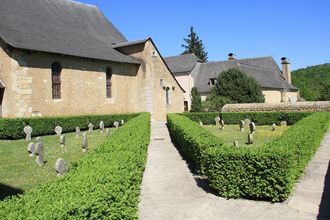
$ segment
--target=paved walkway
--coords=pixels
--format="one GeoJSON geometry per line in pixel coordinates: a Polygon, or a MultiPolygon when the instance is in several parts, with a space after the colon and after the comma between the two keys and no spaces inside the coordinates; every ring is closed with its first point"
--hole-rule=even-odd
{"type": "Polygon", "coordinates": [[[179,219],[317,219],[319,211],[319,205],[322,199],[322,204],[329,208],[325,208],[323,219],[330,218],[330,198],[329,194],[322,198],[324,183],[324,177],[327,171],[330,157],[330,130],[327,134],[314,158],[309,165],[304,176],[298,184],[295,192],[292,197],[285,202],[280,204],[273,204],[266,202],[259,202],[246,200],[236,199],[227,200],[207,192],[204,188],[202,182],[198,178],[193,176],[189,170],[187,165],[171,142],[167,128],[164,122],[152,122],[151,137],[151,142],[148,151],[148,157],[147,164],[143,179],[139,208],[139,213],[140,219],[152,220],[153,219],[162,219],[166,220],[179,219]]]}

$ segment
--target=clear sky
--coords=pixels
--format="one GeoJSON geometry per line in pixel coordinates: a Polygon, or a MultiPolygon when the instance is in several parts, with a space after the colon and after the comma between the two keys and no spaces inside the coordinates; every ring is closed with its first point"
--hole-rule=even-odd
{"type": "Polygon", "coordinates": [[[164,57],[181,54],[182,50],[183,38],[187,36],[190,26],[194,27],[197,33],[202,40],[208,53],[209,61],[226,60],[228,53],[233,52],[239,58],[267,56],[273,56],[278,63],[282,56],[289,58],[293,69],[324,63],[330,63],[330,0],[199,0],[81,0],[76,0],[82,2],[95,5],[95,1],[102,11],[125,36],[129,41],[151,37],[164,57]]]}

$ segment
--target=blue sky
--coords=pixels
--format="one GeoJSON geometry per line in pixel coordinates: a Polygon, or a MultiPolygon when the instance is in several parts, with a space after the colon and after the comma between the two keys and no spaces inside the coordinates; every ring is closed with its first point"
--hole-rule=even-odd
{"type": "Polygon", "coordinates": [[[97,5],[119,30],[130,40],[142,39],[148,37],[152,37],[161,53],[164,57],[181,54],[182,50],[183,38],[187,36],[190,26],[194,27],[198,35],[202,39],[209,57],[209,61],[226,60],[228,53],[233,52],[239,58],[267,56],[273,56],[278,63],[282,56],[289,57],[293,69],[330,62],[330,0],[225,0],[205,0],[201,1],[193,0],[141,0],[137,1],[131,0],[77,0],[90,4],[97,5]]]}

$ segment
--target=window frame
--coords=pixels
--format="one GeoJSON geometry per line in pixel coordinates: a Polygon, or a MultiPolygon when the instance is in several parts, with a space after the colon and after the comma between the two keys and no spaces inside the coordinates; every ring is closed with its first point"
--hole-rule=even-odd
{"type": "Polygon", "coordinates": [[[51,66],[51,71],[52,89],[52,99],[55,100],[61,99],[61,90],[62,84],[61,79],[61,75],[63,67],[62,67],[61,63],[57,62],[53,62],[51,66]]]}

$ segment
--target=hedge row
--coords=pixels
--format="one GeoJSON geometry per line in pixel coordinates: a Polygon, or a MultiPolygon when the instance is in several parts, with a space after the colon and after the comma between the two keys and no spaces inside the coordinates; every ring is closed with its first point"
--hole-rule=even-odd
{"type": "MultiPolygon", "coordinates": [[[[184,136],[176,138],[179,147],[186,145],[191,142],[197,143],[201,143],[198,147],[204,149],[203,159],[200,163],[202,164],[202,169],[208,178],[210,187],[214,189],[218,195],[228,198],[244,198],[277,202],[285,200],[289,196],[293,189],[295,183],[305,169],[305,167],[314,154],[320,143],[330,124],[330,113],[316,113],[301,120],[285,131],[281,137],[274,141],[263,146],[257,147],[244,147],[236,148],[225,144],[220,147],[208,147],[209,144],[204,147],[199,139],[212,139],[216,144],[219,140],[215,139],[213,134],[209,133],[204,133],[201,138],[197,131],[193,139],[184,136]]],[[[172,127],[179,126],[183,129],[182,134],[189,132],[182,125],[181,121],[172,121],[175,125],[170,126],[170,132],[176,132],[172,127]]],[[[196,123],[190,123],[189,130],[199,130],[202,128],[196,123]]],[[[185,116],[178,116],[182,122],[185,116]]]]}
{"type": "Polygon", "coordinates": [[[140,187],[142,176],[145,166],[147,154],[147,149],[150,139],[150,115],[147,113],[143,113],[117,130],[111,137],[93,152],[85,156],[62,178],[27,192],[23,195],[3,200],[0,204],[0,219],[138,219],[138,206],[140,187]]]}
{"type": "Polygon", "coordinates": [[[201,121],[205,124],[215,124],[215,117],[220,116],[224,120],[226,124],[238,124],[240,120],[249,119],[253,121],[258,125],[270,125],[274,123],[279,125],[281,121],[287,121],[288,125],[293,124],[305,117],[314,113],[310,112],[233,112],[235,113],[229,112],[200,112],[198,113],[183,113],[182,115],[186,116],[192,120],[197,122],[201,121]]]}
{"type": "Polygon", "coordinates": [[[115,115],[95,115],[73,116],[49,117],[42,117],[20,118],[6,118],[0,119],[0,139],[17,139],[24,138],[25,136],[23,129],[25,125],[30,125],[33,130],[32,136],[38,136],[54,134],[55,133],[54,128],[59,125],[63,127],[63,133],[75,131],[75,128],[78,127],[82,130],[88,130],[88,123],[93,123],[95,128],[99,128],[100,121],[104,121],[106,127],[112,126],[114,121],[119,121],[123,119],[126,122],[137,116],[139,114],[119,114],[115,115]]]}

